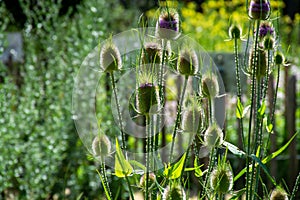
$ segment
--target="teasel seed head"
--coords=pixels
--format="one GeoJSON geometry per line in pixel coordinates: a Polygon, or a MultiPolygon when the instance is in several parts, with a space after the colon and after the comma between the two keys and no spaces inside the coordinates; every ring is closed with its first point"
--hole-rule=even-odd
{"type": "Polygon", "coordinates": [[[111,143],[109,139],[106,135],[102,134],[99,134],[101,135],[97,135],[93,140],[92,145],[92,151],[94,155],[94,156],[103,158],[104,157],[109,155],[111,151],[111,143]]]}
{"type": "Polygon", "coordinates": [[[163,9],[160,15],[156,25],[156,31],[157,35],[161,38],[170,40],[171,39],[176,39],[179,35],[179,16],[178,12],[174,9],[163,9]]]}
{"type": "MultiPolygon", "coordinates": [[[[146,187],[146,173],[142,175],[140,179],[140,183],[139,184],[142,189],[145,189],[146,187]]],[[[150,174],[149,172],[149,184],[150,188],[154,183],[155,185],[156,176],[155,174],[151,172],[150,174]]]]}
{"type": "Polygon", "coordinates": [[[163,195],[162,200],[186,200],[186,196],[185,192],[181,186],[177,184],[173,185],[172,185],[171,189],[168,185],[164,190],[164,191],[163,195]]]}
{"type": "Polygon", "coordinates": [[[212,148],[220,146],[223,142],[223,133],[221,129],[218,124],[214,123],[210,125],[209,126],[205,132],[204,135],[204,145],[210,148],[212,148]]]}
{"type": "Polygon", "coordinates": [[[136,96],[137,96],[136,102],[137,104],[137,110],[140,114],[145,115],[149,114],[150,113],[156,113],[158,112],[160,107],[159,88],[158,86],[153,84],[154,83],[144,83],[146,84],[142,84],[138,87],[136,96]]]}
{"type": "Polygon", "coordinates": [[[198,62],[198,58],[196,52],[193,50],[186,48],[179,52],[179,56],[177,66],[177,70],[180,74],[184,75],[189,76],[195,75],[198,71],[199,66],[198,62]]]}
{"type": "Polygon", "coordinates": [[[229,38],[232,39],[241,39],[242,35],[242,30],[240,26],[234,24],[230,26],[228,34],[229,34],[229,38]]]}
{"type": "Polygon", "coordinates": [[[277,65],[285,65],[285,58],[283,54],[279,51],[278,50],[275,54],[274,59],[274,63],[277,65]]]}
{"type": "Polygon", "coordinates": [[[100,52],[100,64],[101,68],[105,71],[104,72],[112,73],[111,72],[120,70],[122,66],[122,62],[120,53],[117,47],[110,41],[108,41],[108,42],[104,44],[100,52]]]}
{"type": "Polygon", "coordinates": [[[150,43],[145,43],[144,48],[142,54],[142,60],[143,64],[156,63],[160,63],[162,55],[161,51],[161,47],[158,43],[152,42],[148,42],[150,43]]]}
{"type": "Polygon", "coordinates": [[[210,185],[213,190],[217,193],[225,194],[229,192],[232,189],[233,185],[233,175],[232,170],[229,164],[229,163],[223,163],[219,165],[214,169],[213,170],[210,177],[210,185]]]}
{"type": "Polygon", "coordinates": [[[275,46],[275,41],[273,37],[269,35],[265,37],[264,38],[262,44],[264,50],[273,50],[275,46]]]}
{"type": "Polygon", "coordinates": [[[217,78],[215,75],[208,75],[203,77],[201,85],[202,87],[202,94],[204,97],[213,98],[217,96],[218,96],[219,92],[219,86],[217,78]]]}
{"type": "Polygon", "coordinates": [[[267,54],[262,48],[258,48],[257,51],[257,59],[255,62],[255,54],[254,50],[251,51],[249,57],[249,73],[252,74],[253,72],[253,66],[255,63],[256,61],[256,76],[257,78],[261,78],[265,76],[266,75],[268,55],[267,54]]]}
{"type": "Polygon", "coordinates": [[[251,0],[250,3],[249,9],[249,13],[248,13],[250,18],[254,20],[265,20],[269,18],[271,9],[269,0],[251,0]]]}
{"type": "Polygon", "coordinates": [[[198,106],[193,106],[187,110],[183,113],[182,124],[182,128],[184,132],[189,133],[193,133],[193,134],[197,133],[199,126],[201,126],[202,114],[198,106]]]}
{"type": "Polygon", "coordinates": [[[287,193],[284,191],[285,190],[279,187],[278,187],[272,191],[270,198],[270,200],[288,200],[288,196],[287,193]]]}

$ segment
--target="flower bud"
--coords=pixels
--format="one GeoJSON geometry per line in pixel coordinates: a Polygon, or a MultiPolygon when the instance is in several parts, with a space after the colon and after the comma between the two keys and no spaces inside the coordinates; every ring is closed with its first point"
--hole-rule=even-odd
{"type": "Polygon", "coordinates": [[[231,169],[229,165],[224,163],[219,166],[218,166],[212,171],[210,179],[210,183],[211,187],[214,191],[218,193],[225,194],[229,192],[232,189],[233,185],[233,174],[231,169]]]}
{"type": "Polygon", "coordinates": [[[178,185],[173,185],[171,189],[169,186],[165,189],[164,190],[163,196],[162,199],[165,200],[186,200],[186,195],[182,187],[178,185]]]}
{"type": "Polygon", "coordinates": [[[217,77],[214,75],[208,75],[210,76],[205,76],[202,80],[202,84],[201,82],[202,88],[202,95],[206,97],[212,98],[216,97],[219,93],[219,87],[217,77]]]}
{"type": "Polygon", "coordinates": [[[199,67],[198,64],[198,60],[196,52],[193,50],[188,49],[184,49],[179,53],[179,57],[177,67],[178,72],[183,75],[189,76],[194,75],[197,73],[199,67]]]}
{"type": "Polygon", "coordinates": [[[258,20],[265,20],[269,18],[270,14],[270,9],[271,11],[269,0],[252,0],[250,1],[249,12],[249,16],[251,19],[258,20]]]}
{"type": "Polygon", "coordinates": [[[210,148],[213,148],[219,146],[223,143],[223,133],[220,127],[215,123],[211,125],[210,125],[206,131],[205,130],[204,137],[204,145],[210,148]]]}
{"type": "Polygon", "coordinates": [[[228,31],[229,37],[231,39],[240,39],[242,34],[241,35],[242,31],[240,27],[241,26],[235,25],[231,25],[229,29],[229,33],[228,31]]]}
{"type": "Polygon", "coordinates": [[[195,106],[191,108],[183,113],[182,126],[183,131],[189,133],[197,133],[199,126],[201,126],[201,111],[195,106]]]}
{"type": "Polygon", "coordinates": [[[111,151],[111,143],[109,139],[106,135],[102,134],[101,135],[97,135],[93,140],[92,145],[92,150],[93,154],[97,157],[104,157],[109,155],[111,151]]]}
{"type": "Polygon", "coordinates": [[[138,89],[137,90],[137,97],[136,101],[137,105],[137,109],[140,114],[145,115],[151,113],[149,112],[154,113],[158,112],[159,108],[160,108],[159,89],[159,87],[154,85],[151,83],[147,83],[140,85],[138,89]]]}
{"type": "Polygon", "coordinates": [[[160,63],[161,59],[161,48],[159,44],[154,42],[149,42],[151,43],[146,43],[142,55],[142,60],[144,64],[153,63],[160,63]]]}
{"type": "Polygon", "coordinates": [[[287,194],[284,190],[284,189],[277,187],[279,188],[274,189],[271,194],[270,199],[271,200],[288,200],[288,198],[287,194]]]}
{"type": "Polygon", "coordinates": [[[285,62],[285,58],[283,54],[281,52],[277,51],[275,54],[274,59],[275,64],[278,65],[283,65],[285,62]]]}
{"type": "Polygon", "coordinates": [[[179,33],[179,16],[177,11],[173,9],[164,9],[161,13],[157,22],[156,27],[156,31],[158,36],[165,39],[175,39],[178,37],[179,33]]]}
{"type": "Polygon", "coordinates": [[[263,41],[262,44],[264,50],[273,50],[275,46],[275,41],[273,37],[271,36],[266,36],[263,41]]]}
{"type": "Polygon", "coordinates": [[[122,66],[122,62],[120,53],[118,49],[113,43],[109,42],[107,42],[102,48],[100,52],[100,65],[102,69],[106,72],[110,73],[114,71],[120,70],[122,66]]]}

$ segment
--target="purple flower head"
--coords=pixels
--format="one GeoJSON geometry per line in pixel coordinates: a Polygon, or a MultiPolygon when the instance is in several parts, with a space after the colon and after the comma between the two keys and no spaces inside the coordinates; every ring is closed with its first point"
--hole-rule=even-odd
{"type": "Polygon", "coordinates": [[[177,23],[179,23],[175,20],[167,19],[163,18],[160,18],[159,21],[159,27],[162,28],[169,29],[171,30],[178,31],[178,28],[177,23]]]}
{"type": "Polygon", "coordinates": [[[259,28],[259,37],[262,38],[268,35],[274,36],[275,34],[275,33],[274,29],[270,23],[262,23],[259,28]]]}
{"type": "Polygon", "coordinates": [[[166,9],[162,11],[157,22],[156,29],[158,35],[162,38],[171,39],[175,39],[179,34],[179,16],[177,11],[173,9],[166,10],[166,9]]]}
{"type": "Polygon", "coordinates": [[[265,20],[269,17],[271,8],[270,9],[270,4],[268,0],[253,0],[250,2],[249,13],[249,17],[252,19],[258,19],[265,20]]]}

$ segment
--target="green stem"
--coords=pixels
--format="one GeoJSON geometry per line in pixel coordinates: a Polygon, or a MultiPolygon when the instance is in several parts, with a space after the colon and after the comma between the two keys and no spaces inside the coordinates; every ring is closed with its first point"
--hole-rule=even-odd
{"type": "Polygon", "coordinates": [[[201,196],[204,197],[208,195],[208,193],[206,191],[207,186],[209,177],[210,177],[210,174],[212,170],[214,163],[215,150],[213,147],[211,150],[210,156],[208,169],[207,174],[204,181],[204,187],[201,193],[201,196]]]}
{"type": "Polygon", "coordinates": [[[105,193],[107,199],[109,200],[113,199],[112,196],[109,185],[106,174],[105,164],[103,160],[103,163],[101,157],[100,159],[100,172],[97,170],[98,173],[102,183],[105,193]]]}
{"type": "Polygon", "coordinates": [[[184,97],[186,90],[188,80],[189,76],[185,76],[185,78],[182,91],[181,94],[180,101],[178,106],[177,115],[175,123],[174,131],[173,131],[171,147],[170,158],[169,158],[171,163],[172,162],[172,158],[174,149],[175,139],[179,125],[181,120],[180,121],[181,117],[181,113],[184,97]]]}
{"type": "Polygon", "coordinates": [[[125,176],[126,181],[128,186],[131,199],[134,200],[134,197],[132,189],[130,183],[128,176],[125,176]]]}
{"type": "MultiPolygon", "coordinates": [[[[117,108],[118,117],[120,130],[121,131],[122,143],[121,149],[125,151],[126,153],[126,145],[125,141],[126,141],[123,125],[122,121],[122,117],[120,109],[120,106],[117,94],[117,89],[115,83],[115,79],[114,74],[112,71],[110,74],[112,85],[113,90],[116,104],[117,108]]],[[[127,154],[125,154],[126,159],[127,158],[127,154]]]]}
{"type": "Polygon", "coordinates": [[[272,108],[271,123],[274,124],[274,118],[275,120],[274,114],[275,116],[275,110],[277,98],[278,88],[279,88],[280,72],[280,65],[278,65],[277,68],[277,74],[276,85],[274,97],[272,108]]]}
{"type": "Polygon", "coordinates": [[[145,199],[148,200],[149,198],[149,173],[150,157],[149,159],[150,155],[150,141],[151,143],[150,139],[151,139],[149,128],[151,129],[151,125],[149,124],[150,122],[150,117],[148,113],[146,116],[146,182],[145,195],[145,199]]]}
{"type": "MultiPolygon", "coordinates": [[[[239,98],[240,102],[242,102],[241,95],[241,90],[240,77],[240,73],[239,68],[240,68],[239,64],[238,47],[237,38],[235,38],[234,43],[235,60],[236,76],[237,92],[237,97],[239,98]]],[[[239,120],[240,129],[239,129],[241,136],[242,141],[243,149],[245,149],[244,137],[243,124],[243,118],[242,116],[239,120]]]]}
{"type": "Polygon", "coordinates": [[[294,200],[296,196],[298,189],[298,188],[300,184],[300,171],[298,175],[299,176],[297,176],[295,184],[291,195],[290,200],[294,200]]]}
{"type": "MultiPolygon", "coordinates": [[[[253,67],[251,73],[252,73],[251,84],[251,92],[252,92],[251,96],[250,115],[248,129],[248,133],[247,154],[250,155],[251,153],[251,148],[250,150],[251,142],[251,138],[252,124],[253,116],[254,100],[256,96],[255,85],[256,87],[256,77],[257,63],[257,59],[258,39],[258,34],[259,30],[260,20],[258,20],[256,26],[256,33],[254,47],[254,57],[252,61],[251,60],[252,64],[253,67]]],[[[250,162],[248,155],[246,158],[246,200],[250,200],[248,199],[251,198],[250,193],[252,193],[252,191],[250,188],[250,178],[249,174],[250,170],[250,165],[249,167],[250,162]]]]}

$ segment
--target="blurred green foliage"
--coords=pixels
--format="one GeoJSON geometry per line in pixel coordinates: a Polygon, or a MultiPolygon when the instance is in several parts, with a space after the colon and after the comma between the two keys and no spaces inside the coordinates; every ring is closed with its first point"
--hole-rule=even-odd
{"type": "MultiPolygon", "coordinates": [[[[23,63],[16,63],[9,67],[0,62],[0,117],[0,199],[43,199],[60,198],[75,199],[82,193],[83,197],[96,198],[101,198],[100,182],[95,170],[97,166],[86,158],[86,151],[79,139],[73,123],[71,109],[73,84],[76,73],[85,57],[98,43],[107,38],[112,31],[118,32],[123,30],[137,21],[137,9],[127,10],[124,16],[125,9],[115,0],[109,2],[93,0],[83,1],[77,8],[77,13],[70,15],[59,16],[60,2],[48,0],[46,1],[37,1],[35,5],[28,4],[29,1],[19,1],[27,19],[24,29],[20,31],[23,37],[25,55],[23,63]],[[20,71],[19,75],[11,73],[12,69],[20,71]],[[17,84],[16,79],[22,80],[17,84]]],[[[14,20],[0,0],[0,49],[2,54],[7,44],[5,40],[7,32],[15,29],[12,25],[14,20]]]]}

